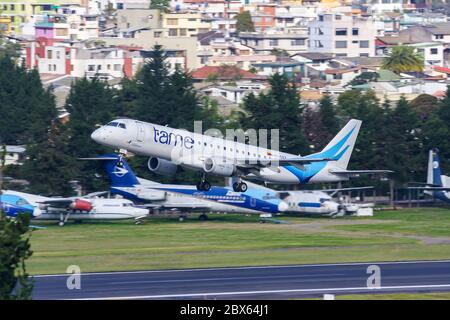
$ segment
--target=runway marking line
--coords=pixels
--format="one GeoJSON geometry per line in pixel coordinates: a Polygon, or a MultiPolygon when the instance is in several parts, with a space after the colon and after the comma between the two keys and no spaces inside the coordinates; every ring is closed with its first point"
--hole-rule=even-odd
{"type": "Polygon", "coordinates": [[[122,300],[129,299],[133,300],[142,299],[174,298],[215,296],[244,295],[287,293],[291,293],[326,292],[357,291],[364,290],[368,292],[373,292],[385,290],[402,289],[427,289],[450,288],[450,284],[445,284],[441,285],[422,285],[400,286],[387,286],[375,288],[362,287],[340,288],[307,289],[295,289],[277,290],[255,291],[222,292],[206,293],[196,293],[157,295],[137,296],[108,297],[96,298],[72,299],[75,300],[122,300]]]}

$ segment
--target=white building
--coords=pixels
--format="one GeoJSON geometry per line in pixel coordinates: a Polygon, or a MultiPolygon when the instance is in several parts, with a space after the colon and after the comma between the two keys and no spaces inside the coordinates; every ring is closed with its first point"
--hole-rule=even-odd
{"type": "Polygon", "coordinates": [[[264,54],[270,54],[272,51],[277,49],[286,51],[290,54],[295,54],[299,52],[306,52],[308,49],[308,35],[304,33],[293,33],[287,31],[271,30],[272,31],[260,32],[242,32],[238,35],[242,44],[251,48],[257,53],[264,54]]]}
{"type": "Polygon", "coordinates": [[[325,13],[318,15],[318,19],[309,23],[309,42],[310,46],[309,51],[312,52],[331,53],[339,57],[375,56],[375,39],[377,32],[375,24],[372,18],[357,16],[345,15],[338,13],[325,13]]]}
{"type": "MultiPolygon", "coordinates": [[[[25,152],[26,150],[24,146],[6,145],[5,166],[10,165],[21,165],[24,157],[25,156],[25,152]]],[[[3,148],[1,148],[2,153],[3,152],[3,148]]]]}

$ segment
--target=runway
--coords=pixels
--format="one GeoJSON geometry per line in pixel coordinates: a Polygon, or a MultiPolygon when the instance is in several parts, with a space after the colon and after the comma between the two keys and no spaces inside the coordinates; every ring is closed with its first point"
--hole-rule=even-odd
{"type": "Polygon", "coordinates": [[[338,294],[396,292],[425,292],[450,291],[450,259],[442,261],[418,261],[363,263],[269,266],[253,267],[157,270],[126,272],[82,273],[80,279],[81,289],[68,290],[67,286],[68,274],[34,276],[35,284],[33,299],[281,299],[320,296],[326,293],[338,294]],[[379,288],[368,288],[367,279],[373,273],[367,273],[370,265],[379,266],[381,283],[369,281],[371,285],[379,285],[379,288]]]}

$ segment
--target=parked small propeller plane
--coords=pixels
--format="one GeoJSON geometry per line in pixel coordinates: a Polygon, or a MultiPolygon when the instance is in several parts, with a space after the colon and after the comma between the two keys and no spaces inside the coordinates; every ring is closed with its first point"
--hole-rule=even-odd
{"type": "Polygon", "coordinates": [[[69,219],[77,221],[88,220],[104,220],[133,219],[138,223],[149,214],[148,209],[136,207],[130,200],[122,199],[95,198],[100,194],[96,193],[85,197],[55,198],[46,197],[10,190],[2,191],[0,198],[0,208],[9,216],[14,217],[21,213],[30,214],[33,219],[42,220],[59,220],[59,225],[63,226],[69,219]]]}

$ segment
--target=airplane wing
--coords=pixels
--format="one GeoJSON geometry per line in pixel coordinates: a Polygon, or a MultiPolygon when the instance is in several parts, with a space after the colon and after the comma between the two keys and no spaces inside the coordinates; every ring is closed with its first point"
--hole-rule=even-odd
{"type": "Polygon", "coordinates": [[[168,210],[174,209],[178,209],[182,210],[186,209],[191,210],[198,210],[211,209],[211,205],[205,204],[200,205],[197,203],[189,203],[185,202],[187,203],[167,204],[148,203],[146,204],[138,205],[135,207],[139,207],[153,209],[170,209],[168,210]]]}
{"type": "Polygon", "coordinates": [[[36,202],[42,204],[46,204],[50,205],[54,207],[63,208],[67,207],[74,202],[74,198],[56,198],[54,199],[50,199],[42,201],[36,202]]]}
{"type": "Polygon", "coordinates": [[[357,176],[363,174],[382,174],[393,173],[393,171],[389,170],[330,170],[331,173],[343,175],[353,176],[357,176]]]}
{"type": "Polygon", "coordinates": [[[88,195],[83,196],[83,198],[93,198],[101,196],[106,195],[110,192],[108,191],[98,191],[100,192],[95,192],[87,194],[88,195]]]}
{"type": "Polygon", "coordinates": [[[450,188],[442,187],[408,187],[407,189],[417,190],[421,190],[440,191],[450,191],[450,188]]]}

